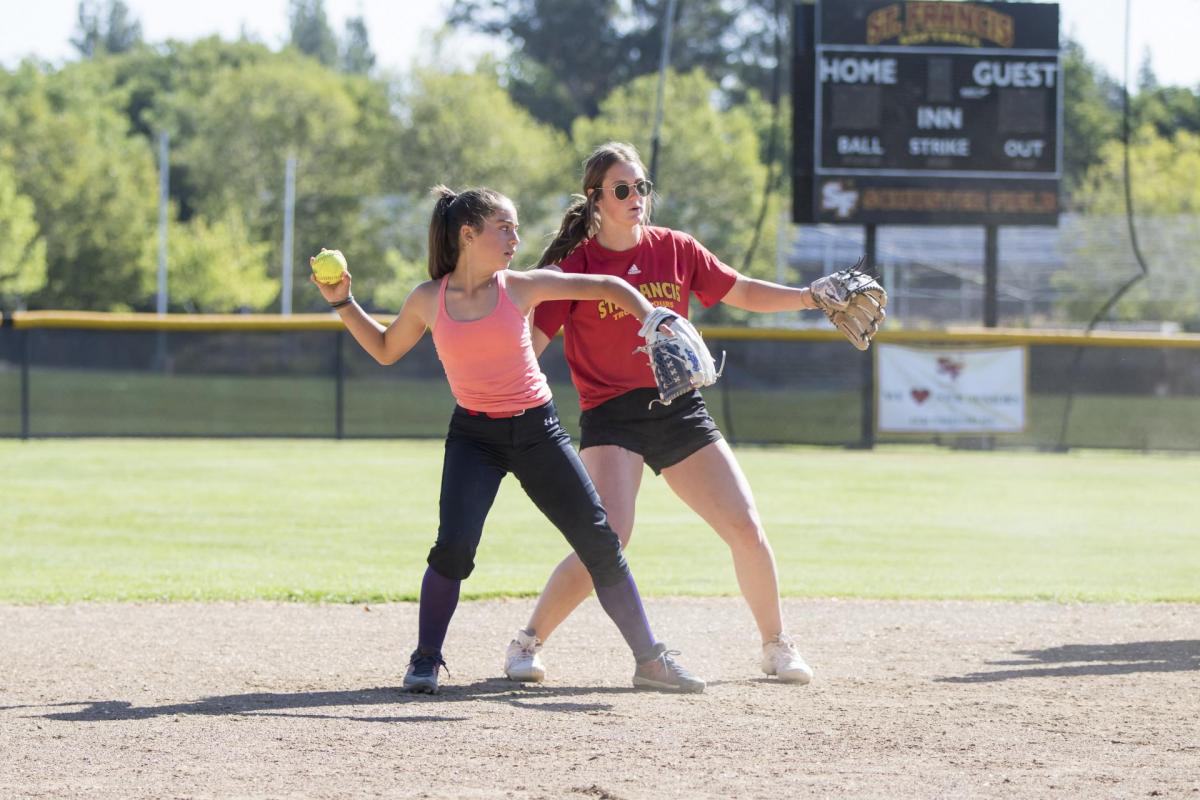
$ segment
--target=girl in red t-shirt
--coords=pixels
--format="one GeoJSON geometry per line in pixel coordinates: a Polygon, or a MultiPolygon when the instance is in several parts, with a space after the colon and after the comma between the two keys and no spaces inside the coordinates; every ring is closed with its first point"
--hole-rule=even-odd
{"type": "MultiPolygon", "coordinates": [[[[580,453],[623,546],[630,539],[644,463],[663,476],[672,490],[716,531],[731,548],[738,583],[762,635],[762,671],[787,682],[807,684],[813,674],[784,630],[774,556],[763,529],[748,482],[697,391],[666,405],[649,403],[658,396],[648,362],[622,357],[638,345],[638,323],[632,316],[601,301],[563,301],[540,304],[535,311],[534,348],[539,355],[560,328],[564,330],[566,356],[582,407],[580,453]]],[[[633,285],[653,304],[667,306],[686,317],[692,293],[707,307],[719,302],[761,313],[815,308],[809,289],[788,287],[743,276],[724,264],[688,234],[649,225],[652,188],[636,150],[628,144],[610,143],[599,147],[584,164],[583,193],[568,209],[557,237],[544,252],[537,266],[556,267],[567,273],[618,276],[633,285]]],[[[540,655],[541,644],[590,592],[593,585],[578,558],[572,554],[555,568],[527,625],[508,646],[505,671],[512,680],[542,680],[546,671],[540,655]]]]}

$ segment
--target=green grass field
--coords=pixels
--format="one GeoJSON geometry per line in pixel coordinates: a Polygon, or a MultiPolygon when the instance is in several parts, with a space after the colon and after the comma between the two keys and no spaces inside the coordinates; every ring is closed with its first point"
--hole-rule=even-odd
{"type": "MultiPolygon", "coordinates": [[[[90,600],[212,600],[258,598],[370,602],[414,598],[436,528],[441,441],[169,440],[87,439],[0,442],[0,601],[26,603],[90,600]]],[[[964,452],[925,447],[889,446],[868,452],[823,448],[738,448],[778,559],[783,591],[788,596],[899,598],[969,598],[1200,601],[1200,456],[1130,454],[1095,451],[1057,455],[1016,452],[964,452]]],[[[629,560],[645,594],[736,594],[731,562],[725,544],[647,471],[629,560]]],[[[491,514],[474,574],[463,589],[467,597],[535,594],[567,546],[510,479],[491,514]]]]}

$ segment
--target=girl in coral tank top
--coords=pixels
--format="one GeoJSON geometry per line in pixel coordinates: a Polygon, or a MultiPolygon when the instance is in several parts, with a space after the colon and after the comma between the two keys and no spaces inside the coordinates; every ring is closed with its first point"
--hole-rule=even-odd
{"type": "Polygon", "coordinates": [[[653,637],[635,582],[595,489],[559,420],[546,379],[533,353],[528,314],[541,301],[576,299],[607,301],[642,320],[654,307],[626,282],[611,276],[568,275],[545,270],[517,272],[508,269],[519,243],[516,206],[502,194],[483,188],[456,193],[439,185],[429,230],[429,279],[412,290],[395,320],[384,328],[354,302],[348,270],[334,286],[312,280],[359,344],[381,364],[393,364],[411,350],[428,327],[457,403],[447,432],[440,499],[440,523],[421,586],[417,643],[402,683],[408,691],[437,693],[444,639],[459,597],[461,583],[471,574],[485,519],[505,474],[514,473],[528,496],[566,538],[586,568],[604,610],[617,625],[635,657],[634,686],[665,690],[699,692],[706,685],[671,658],[676,654],[653,637]]]}

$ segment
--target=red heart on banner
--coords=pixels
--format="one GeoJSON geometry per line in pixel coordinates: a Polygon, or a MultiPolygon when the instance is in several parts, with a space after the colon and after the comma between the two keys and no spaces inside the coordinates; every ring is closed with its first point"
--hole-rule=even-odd
{"type": "Polygon", "coordinates": [[[915,401],[919,404],[923,403],[930,395],[930,391],[927,389],[911,389],[911,395],[915,401]]]}

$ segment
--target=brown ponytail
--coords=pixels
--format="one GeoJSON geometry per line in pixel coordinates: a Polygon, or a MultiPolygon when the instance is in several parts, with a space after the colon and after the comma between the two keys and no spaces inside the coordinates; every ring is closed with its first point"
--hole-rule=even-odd
{"type": "MultiPolygon", "coordinates": [[[[584,162],[583,195],[573,195],[557,234],[543,252],[536,266],[540,267],[559,263],[581,243],[598,232],[600,225],[596,204],[607,171],[616,163],[626,163],[637,167],[645,174],[646,170],[637,151],[632,145],[618,142],[609,142],[598,147],[584,162]]],[[[650,206],[648,200],[644,219],[648,221],[650,206]]]]}
{"type": "Polygon", "coordinates": [[[555,237],[543,252],[536,265],[539,268],[547,265],[558,264],[585,239],[595,234],[599,221],[595,206],[595,193],[589,196],[573,195],[558,232],[555,237]]]}
{"type": "Polygon", "coordinates": [[[477,231],[481,230],[486,219],[507,204],[514,205],[507,197],[491,189],[477,188],[456,193],[444,185],[439,184],[431,189],[436,198],[429,229],[428,242],[428,269],[431,279],[437,280],[454,271],[457,265],[460,253],[460,231],[464,224],[477,231]]]}

